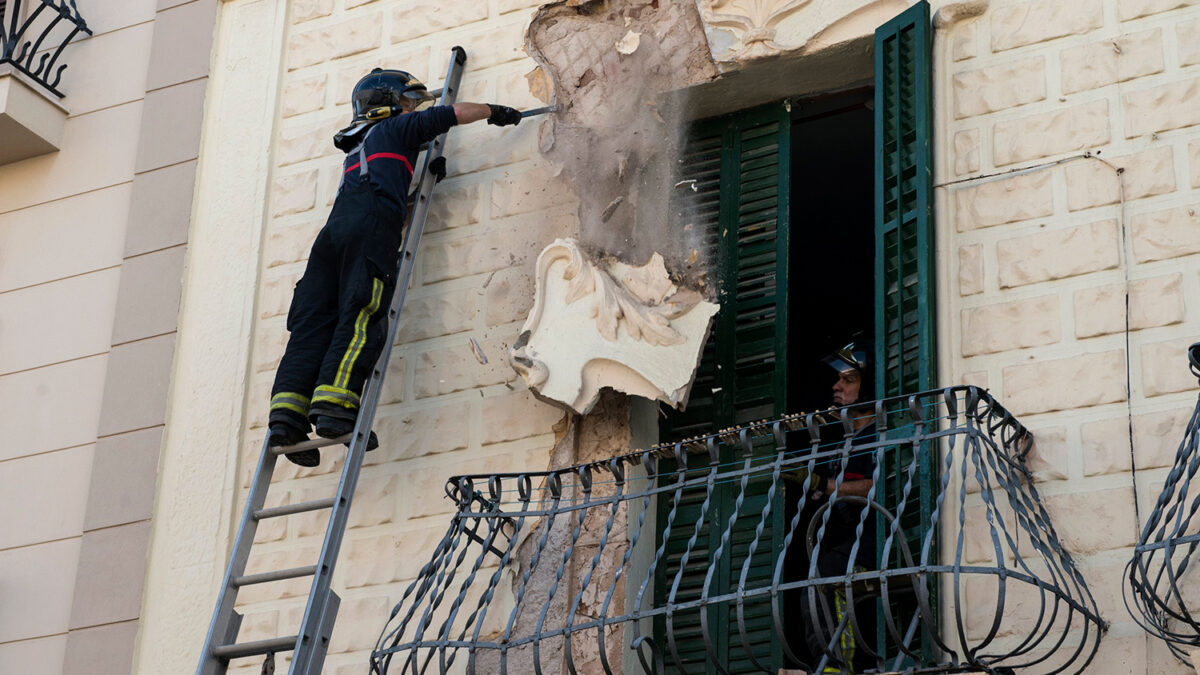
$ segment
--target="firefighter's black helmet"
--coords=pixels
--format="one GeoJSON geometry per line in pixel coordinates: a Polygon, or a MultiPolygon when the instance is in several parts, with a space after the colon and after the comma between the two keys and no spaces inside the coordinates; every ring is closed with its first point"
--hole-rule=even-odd
{"type": "Polygon", "coordinates": [[[356,83],[351,96],[353,117],[350,125],[337,133],[334,139],[335,146],[347,153],[360,142],[363,132],[378,120],[368,119],[368,114],[371,110],[400,106],[403,100],[407,100],[415,107],[432,99],[425,85],[417,78],[406,71],[376,68],[356,83]]]}
{"type": "Polygon", "coordinates": [[[406,71],[375,68],[355,85],[351,98],[352,102],[354,121],[365,120],[369,110],[380,107],[399,106],[405,98],[415,106],[432,99],[425,85],[418,79],[406,71]]]}

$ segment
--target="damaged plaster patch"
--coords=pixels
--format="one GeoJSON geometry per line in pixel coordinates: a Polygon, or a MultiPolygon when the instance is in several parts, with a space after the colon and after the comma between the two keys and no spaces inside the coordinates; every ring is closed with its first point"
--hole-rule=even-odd
{"type": "Polygon", "coordinates": [[[678,288],[669,278],[661,256],[655,254],[645,266],[631,266],[612,259],[599,261],[588,256],[574,239],[559,239],[542,251],[537,263],[535,304],[512,351],[512,363],[530,387],[545,397],[562,403],[583,415],[590,411],[604,388],[663,401],[679,409],[685,403],[717,305],[706,301],[695,291],[678,288]]]}
{"type": "MultiPolygon", "coordinates": [[[[664,257],[668,268],[682,277],[698,278],[708,260],[686,264],[693,250],[704,250],[696,233],[686,231],[671,207],[678,139],[683,126],[685,97],[672,97],[670,104],[660,95],[714,79],[717,75],[694,0],[596,0],[553,3],[539,8],[527,31],[527,49],[553,84],[554,99],[561,111],[546,121],[539,138],[542,153],[559,165],[579,198],[580,239],[584,245],[637,265],[646,262],[656,251],[664,257]]],[[[544,76],[530,74],[531,84],[544,76]]]]}

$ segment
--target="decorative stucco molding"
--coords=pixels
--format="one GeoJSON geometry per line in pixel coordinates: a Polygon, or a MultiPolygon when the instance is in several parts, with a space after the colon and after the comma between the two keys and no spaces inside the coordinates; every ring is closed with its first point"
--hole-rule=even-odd
{"type": "Polygon", "coordinates": [[[962,21],[981,16],[986,12],[991,0],[966,0],[945,5],[938,9],[933,16],[933,24],[936,29],[944,30],[962,21]]]}
{"type": "Polygon", "coordinates": [[[908,4],[902,0],[697,0],[713,58],[719,63],[742,62],[777,56],[790,52],[802,52],[870,34],[861,29],[872,29],[908,4]]]}
{"type": "MultiPolygon", "coordinates": [[[[790,15],[811,4],[812,0],[700,0],[701,15],[711,34],[716,31],[726,31],[733,39],[730,51],[735,52],[738,58],[747,60],[773,55],[788,48],[775,40],[778,35],[777,26],[790,15]]],[[[719,61],[734,60],[720,57],[714,49],[714,58],[719,61]]]]}
{"type": "Polygon", "coordinates": [[[558,239],[541,252],[537,262],[535,304],[512,351],[512,364],[534,391],[585,415],[593,406],[604,387],[662,401],[680,409],[685,404],[712,318],[720,307],[704,300],[698,292],[679,288],[671,281],[662,257],[656,253],[646,265],[632,266],[613,260],[594,260],[572,239],[558,239]]]}

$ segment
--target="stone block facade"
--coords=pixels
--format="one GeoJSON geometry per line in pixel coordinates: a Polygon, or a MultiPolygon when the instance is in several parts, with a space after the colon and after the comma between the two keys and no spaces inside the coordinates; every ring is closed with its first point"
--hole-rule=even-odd
{"type": "Polygon", "coordinates": [[[1196,182],[1200,125],[1200,72],[1195,69],[1199,8],[1195,3],[1151,0],[1027,1],[992,0],[984,13],[943,27],[935,38],[935,63],[944,67],[935,84],[937,166],[938,202],[939,271],[946,276],[938,302],[944,382],[982,384],[1035,431],[1037,442],[1029,462],[1065,547],[1075,556],[1113,627],[1101,648],[1117,660],[1091,666],[1095,672],[1185,672],[1183,666],[1155,654],[1163,647],[1139,631],[1110,587],[1120,588],[1116,564],[1127,559],[1140,529],[1134,499],[1145,515],[1153,505],[1195,399],[1196,381],[1187,368],[1183,350],[1200,332],[1200,194],[1196,182]]]}
{"type": "MultiPolygon", "coordinates": [[[[454,505],[444,495],[444,481],[455,473],[546,469],[563,411],[531,397],[507,360],[532,296],[533,265],[543,245],[576,232],[576,197],[537,152],[538,117],[509,130],[480,124],[452,129],[447,144],[449,177],[437,187],[376,420],[381,447],[367,456],[333,586],[343,600],[325,672],[360,672],[390,610],[441,539],[454,505]]],[[[411,71],[432,89],[441,86],[451,46],[462,45],[469,54],[459,100],[503,103],[524,108],[542,104],[530,95],[524,75],[536,65],[524,52],[524,35],[537,2],[405,4],[308,0],[294,3],[288,22],[281,90],[281,120],[276,128],[257,307],[240,485],[245,489],[263,438],[269,386],[287,337],[284,324],[293,286],[303,272],[311,240],[328,215],[338,183],[342,155],[331,145],[332,134],[350,120],[349,93],[356,80],[376,65],[411,71]]],[[[250,566],[266,569],[313,563],[327,515],[291,516],[261,531],[250,566]]],[[[246,623],[239,640],[249,640],[284,634],[298,623],[308,579],[247,589],[238,597],[242,610],[256,619],[246,623]]],[[[330,449],[320,467],[305,470],[281,462],[271,500],[299,501],[332,494],[342,465],[340,449],[330,449]]],[[[231,673],[257,673],[258,666],[245,659],[231,673]]]]}
{"type": "MultiPolygon", "coordinates": [[[[1147,512],[1197,392],[1182,357],[1200,324],[1200,6],[1193,0],[992,0],[951,11],[935,32],[935,160],[940,383],[986,386],[1038,435],[1029,463],[1064,542],[1080,564],[1113,625],[1096,672],[1174,672],[1171,659],[1139,632],[1110,591],[1138,530],[1135,499],[1147,512]]],[[[537,64],[524,52],[535,0],[391,3],[369,0],[296,0],[280,3],[222,2],[222,29],[237,37],[252,18],[272,29],[273,42],[246,40],[222,46],[214,63],[223,78],[208,100],[214,126],[231,99],[256,100],[263,79],[277,85],[242,139],[261,160],[238,169],[256,194],[202,176],[204,204],[236,202],[230,213],[209,206],[208,223],[229,215],[257,238],[244,249],[252,273],[228,297],[253,296],[243,320],[222,324],[249,353],[235,353],[235,377],[194,377],[202,348],[183,349],[175,387],[198,382],[198,403],[177,392],[169,412],[176,438],[197,427],[180,420],[218,397],[239,453],[228,467],[216,461],[233,451],[178,440],[159,475],[158,503],[148,578],[150,618],[143,646],[138,672],[184,672],[193,665],[231,535],[263,439],[269,386],[287,336],[284,317],[311,244],[333,203],[342,158],[330,139],[349,119],[349,88],[373,66],[404,68],[438,88],[451,46],[463,45],[470,56],[460,99],[540,106],[526,76],[537,64]],[[182,574],[193,583],[169,593],[161,589],[182,574]]],[[[442,493],[446,476],[528,469],[610,456],[629,447],[628,410],[616,401],[606,415],[562,425],[564,412],[527,392],[506,358],[533,299],[533,266],[539,250],[557,237],[578,234],[578,197],[558,166],[539,153],[540,119],[502,130],[480,124],[452,131],[448,144],[449,177],[438,186],[376,423],[383,447],[369,454],[333,585],[344,601],[325,672],[358,673],[387,614],[443,535],[453,505],[442,493]]],[[[111,354],[46,367],[59,380],[104,387],[106,399],[137,401],[130,378],[104,377],[107,367],[170,363],[171,298],[154,297],[153,316],[131,313],[111,354]]],[[[768,43],[744,39],[776,30],[771,55],[803,43],[801,24],[884,21],[904,2],[701,2],[701,17],[721,3],[747,16],[775,8],[760,31],[721,30],[748,61],[768,43]]],[[[128,503],[97,490],[84,527],[113,533],[0,551],[14,565],[58,570],[67,560],[115,556],[117,534],[144,547],[145,490],[128,503]]],[[[147,403],[108,415],[102,443],[41,423],[36,448],[141,458],[136,478],[155,472],[148,449],[158,445],[162,410],[147,403]]],[[[127,249],[130,279],[184,264],[171,250],[188,231],[186,210],[134,199],[127,249]]],[[[72,628],[68,662],[109,633],[132,642],[132,606],[94,614],[86,583],[77,597],[57,588],[38,623],[72,628]]],[[[295,515],[261,527],[251,571],[312,564],[321,539],[321,517],[295,515]]],[[[307,581],[288,581],[243,591],[244,641],[286,634],[298,623],[307,581]]],[[[322,466],[306,470],[281,461],[268,505],[331,494],[342,466],[340,449],[330,449],[322,466]]],[[[138,167],[132,190],[151,194],[157,186],[188,186],[196,179],[196,163],[155,147],[127,160],[138,167]]],[[[585,39],[562,39],[550,50],[582,80],[598,53],[585,39]]],[[[48,407],[19,399],[29,377],[21,371],[0,379],[0,392],[23,416],[48,407]]],[[[146,101],[146,107],[197,103],[197,85],[182,82],[146,101]]],[[[181,312],[197,321],[235,310],[195,292],[181,312]]],[[[107,191],[73,176],[81,210],[99,212],[107,191]]],[[[21,192],[42,201],[44,188],[19,178],[0,182],[0,198],[21,192]]],[[[0,280],[15,287],[36,270],[19,260],[0,265],[0,280]]],[[[114,295],[115,311],[148,303],[122,280],[114,295]]],[[[92,268],[73,254],[56,261],[66,278],[92,268]]],[[[135,130],[119,106],[99,109],[94,115],[135,130]]],[[[1004,630],[1016,637],[1031,616],[1017,612],[1004,630]]],[[[71,410],[91,425],[100,425],[100,408],[71,410]]],[[[972,589],[979,617],[994,589],[972,589]]],[[[224,168],[237,159],[217,148],[208,161],[224,168]]],[[[247,675],[260,670],[247,659],[230,672],[247,675]]],[[[579,99],[578,111],[598,110],[596,99],[579,99]]],[[[99,145],[88,157],[113,161],[99,145]]],[[[94,470],[101,477],[113,474],[111,462],[94,470]]],[[[724,70],[746,65],[717,59],[724,70]]],[[[148,129],[151,140],[170,130],[148,129]]]]}

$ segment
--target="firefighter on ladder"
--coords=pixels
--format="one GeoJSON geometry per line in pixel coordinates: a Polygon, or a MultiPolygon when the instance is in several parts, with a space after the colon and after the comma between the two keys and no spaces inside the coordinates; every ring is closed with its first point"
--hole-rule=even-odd
{"type": "MultiPolygon", "coordinates": [[[[273,383],[267,443],[273,447],[292,445],[307,439],[311,427],[323,438],[338,438],[353,431],[362,389],[387,336],[387,307],[393,294],[402,230],[406,221],[409,185],[419,148],[455,125],[484,120],[498,126],[518,124],[522,113],[507,106],[467,103],[417,109],[433,99],[423,83],[405,71],[375,69],[356,84],[352,93],[353,120],[333,138],[335,145],[346,153],[341,182],[330,216],[313,243],[305,272],[296,286],[286,321],[290,337],[273,383]]],[[[319,449],[286,454],[291,461],[302,466],[319,465],[319,449]]],[[[440,180],[445,174],[444,160],[430,169],[440,180]]],[[[379,446],[373,431],[367,449],[379,446]]]]}

